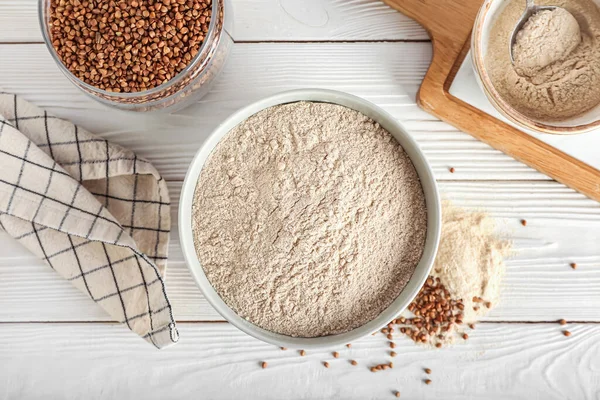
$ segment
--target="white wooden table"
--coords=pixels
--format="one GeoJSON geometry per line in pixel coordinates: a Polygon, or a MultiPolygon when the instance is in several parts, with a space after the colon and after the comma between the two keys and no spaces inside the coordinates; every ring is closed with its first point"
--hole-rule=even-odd
{"type": "Polygon", "coordinates": [[[475,330],[468,341],[442,350],[420,348],[406,339],[397,339],[395,369],[373,374],[366,367],[389,359],[382,334],[354,343],[352,349],[340,348],[341,358],[333,361],[329,351],[309,352],[306,357],[256,341],[230,326],[208,305],[196,287],[184,263],[178,240],[175,205],[167,284],[181,334],[180,344],[158,352],[124,328],[110,321],[98,307],[6,235],[0,232],[0,399],[99,398],[167,399],[172,398],[216,399],[253,398],[284,399],[390,399],[398,389],[406,399],[600,399],[600,205],[419,110],[414,97],[432,55],[428,37],[421,27],[376,0],[234,0],[236,44],[225,72],[210,94],[196,105],[174,115],[157,116],[133,115],[106,109],[83,95],[62,76],[41,41],[35,0],[0,0],[0,86],[115,142],[132,149],[152,161],[169,182],[173,205],[177,204],[182,179],[192,156],[215,125],[236,109],[262,97],[287,89],[315,87],[336,89],[359,95],[383,107],[404,123],[423,148],[435,170],[443,194],[462,206],[487,208],[511,232],[518,254],[509,262],[500,305],[475,330]],[[556,319],[567,318],[572,337],[564,337],[556,319]],[[432,385],[423,385],[423,367],[432,368],[432,385]],[[350,357],[360,363],[356,368],[347,364],[350,357]],[[263,371],[258,363],[268,361],[269,367],[263,371]],[[321,364],[325,359],[332,365],[327,370],[321,364]],[[525,228],[518,223],[523,217],[528,222],[525,228]],[[577,262],[577,271],[568,265],[577,262]]]}

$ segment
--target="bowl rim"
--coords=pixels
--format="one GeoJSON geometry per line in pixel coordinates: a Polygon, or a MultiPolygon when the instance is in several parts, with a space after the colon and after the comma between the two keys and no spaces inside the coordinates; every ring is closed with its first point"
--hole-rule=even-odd
{"type": "Polygon", "coordinates": [[[506,102],[495,88],[486,70],[482,44],[483,26],[487,19],[492,17],[489,13],[492,3],[499,0],[485,0],[480,8],[475,20],[471,38],[471,54],[473,66],[481,88],[488,99],[495,109],[512,122],[523,128],[532,130],[538,132],[559,135],[570,135],[584,133],[600,127],[600,119],[590,123],[572,126],[559,126],[548,123],[541,122],[528,117],[515,109],[507,102],[506,102]]]}
{"type": "Polygon", "coordinates": [[[235,112],[215,128],[193,158],[186,174],[181,193],[178,216],[180,240],[184,258],[199,288],[207,300],[221,316],[242,331],[262,341],[283,347],[309,349],[321,348],[342,345],[349,343],[379,330],[400,314],[414,299],[428,277],[437,252],[441,231],[441,202],[437,185],[433,172],[424,154],[416,142],[399,122],[388,113],[377,106],[359,97],[337,91],[321,89],[298,89],[279,93],[257,101],[235,112]],[[419,176],[425,196],[427,212],[427,234],[423,254],[411,278],[399,295],[379,316],[363,325],[344,333],[313,338],[293,337],[268,331],[253,324],[236,314],[222,299],[207,279],[196,253],[194,245],[192,227],[192,205],[197,182],[201,171],[208,157],[222,138],[241,122],[260,111],[276,105],[298,102],[300,101],[323,102],[341,105],[363,113],[377,122],[386,129],[397,139],[409,156],[419,176]]]}

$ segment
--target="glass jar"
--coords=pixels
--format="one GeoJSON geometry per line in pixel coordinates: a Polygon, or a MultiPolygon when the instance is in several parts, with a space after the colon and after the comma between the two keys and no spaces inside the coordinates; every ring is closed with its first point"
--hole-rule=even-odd
{"type": "Polygon", "coordinates": [[[99,102],[109,106],[124,110],[140,112],[155,111],[173,112],[191,104],[207,94],[222,70],[234,41],[230,35],[232,22],[231,7],[228,0],[212,0],[212,8],[211,19],[206,37],[197,54],[185,68],[169,81],[151,89],[137,92],[124,93],[110,92],[91,85],[83,81],[72,73],[62,62],[51,42],[50,21],[49,17],[51,0],[38,0],[38,10],[41,29],[46,45],[51,55],[65,76],[82,91],[99,102]]]}

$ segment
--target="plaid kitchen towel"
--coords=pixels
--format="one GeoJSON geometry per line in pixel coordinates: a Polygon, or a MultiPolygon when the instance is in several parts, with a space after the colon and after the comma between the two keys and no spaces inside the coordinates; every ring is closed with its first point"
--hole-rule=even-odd
{"type": "Polygon", "coordinates": [[[0,227],[30,250],[98,304],[116,320],[120,321],[159,349],[178,341],[178,335],[164,283],[170,227],[170,206],[166,184],[153,166],[130,151],[97,137],[67,121],[55,117],[12,94],[0,92],[0,227]]]}

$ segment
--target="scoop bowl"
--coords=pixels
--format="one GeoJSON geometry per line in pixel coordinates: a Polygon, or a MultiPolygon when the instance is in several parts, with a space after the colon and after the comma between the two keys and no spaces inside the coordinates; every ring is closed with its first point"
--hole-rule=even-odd
{"type": "Polygon", "coordinates": [[[542,11],[551,11],[555,10],[560,7],[554,6],[536,6],[533,0],[526,0],[526,9],[517,23],[511,35],[510,46],[510,57],[513,64],[515,63],[513,52],[514,46],[516,42],[517,36],[519,32],[530,18],[535,14],[542,11]]]}

